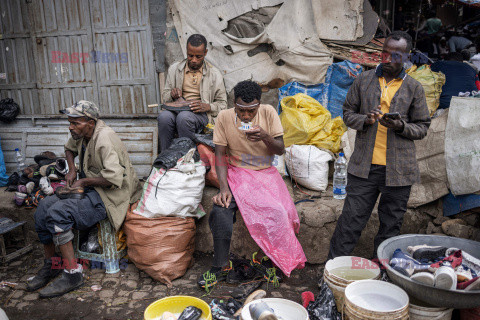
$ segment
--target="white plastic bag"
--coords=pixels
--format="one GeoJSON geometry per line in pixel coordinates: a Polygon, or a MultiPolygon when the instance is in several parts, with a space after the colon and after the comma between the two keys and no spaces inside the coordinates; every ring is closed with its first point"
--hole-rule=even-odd
{"type": "Polygon", "coordinates": [[[168,170],[153,168],[147,181],[145,182],[141,199],[137,207],[133,212],[148,218],[157,218],[163,216],[186,217],[196,217],[197,208],[201,201],[205,184],[205,175],[206,169],[202,162],[194,162],[193,157],[196,148],[192,148],[185,156],[179,159],[176,166],[168,170]]]}
{"type": "Polygon", "coordinates": [[[315,191],[325,191],[328,185],[329,161],[333,160],[332,156],[328,152],[321,150],[315,146],[311,145],[292,145],[286,149],[285,158],[287,167],[291,176],[301,185],[315,191]]]}

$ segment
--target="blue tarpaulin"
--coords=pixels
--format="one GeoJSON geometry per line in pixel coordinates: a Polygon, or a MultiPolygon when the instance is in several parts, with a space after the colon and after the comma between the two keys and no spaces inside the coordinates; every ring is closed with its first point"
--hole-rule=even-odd
{"type": "Polygon", "coordinates": [[[1,138],[0,140],[0,187],[8,185],[7,184],[8,177],[6,173],[6,168],[4,160],[4,157],[1,146],[1,138]]]}
{"type": "Polygon", "coordinates": [[[454,196],[451,192],[443,198],[443,216],[451,216],[457,214],[461,212],[475,208],[480,207],[480,195],[472,194],[466,195],[454,196]]]}
{"type": "Polygon", "coordinates": [[[463,4],[473,6],[480,7],[480,0],[456,0],[459,2],[463,4]]]}
{"type": "Polygon", "coordinates": [[[364,69],[358,64],[353,63],[349,61],[343,61],[341,62],[332,64],[328,69],[324,83],[312,85],[307,85],[297,82],[292,82],[285,85],[279,89],[279,114],[281,111],[281,107],[280,103],[283,98],[287,96],[292,96],[298,93],[304,93],[315,99],[331,113],[332,119],[338,116],[343,116],[342,109],[349,87],[351,86],[354,80],[364,69]]]}

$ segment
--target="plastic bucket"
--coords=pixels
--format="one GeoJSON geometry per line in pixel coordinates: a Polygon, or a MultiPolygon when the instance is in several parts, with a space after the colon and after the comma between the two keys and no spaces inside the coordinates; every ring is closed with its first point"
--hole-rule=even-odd
{"type": "Polygon", "coordinates": [[[284,299],[278,298],[266,298],[264,299],[254,300],[243,307],[241,314],[241,320],[252,320],[249,309],[250,305],[258,303],[261,301],[265,302],[269,307],[273,309],[276,315],[280,317],[284,320],[307,320],[309,319],[307,310],[301,305],[292,301],[284,299]]]}
{"type": "Polygon", "coordinates": [[[371,271],[371,275],[363,277],[363,279],[380,279],[380,269],[375,263],[370,260],[364,258],[352,256],[341,256],[327,261],[324,271],[324,281],[332,291],[335,298],[336,308],[341,311],[344,303],[344,295],[345,289],[349,284],[359,280],[348,280],[337,274],[334,272],[340,268],[350,268],[353,273],[357,270],[361,270],[359,272],[365,273],[365,270],[371,271]]]}
{"type": "Polygon", "coordinates": [[[409,309],[410,319],[413,320],[451,320],[452,316],[453,310],[452,308],[447,308],[435,307],[424,303],[414,298],[409,297],[410,301],[409,309]]]}
{"type": "Polygon", "coordinates": [[[345,303],[342,312],[346,319],[355,320],[405,320],[409,318],[409,296],[399,287],[390,283],[376,280],[360,280],[353,283],[349,284],[345,290],[345,303]]]}
{"type": "Polygon", "coordinates": [[[163,313],[168,311],[174,314],[178,317],[184,309],[188,306],[193,306],[198,308],[202,310],[201,320],[212,320],[211,310],[208,304],[204,301],[195,297],[187,296],[171,296],[156,301],[149,305],[146,309],[144,313],[144,320],[157,320],[161,319],[163,313]]]}

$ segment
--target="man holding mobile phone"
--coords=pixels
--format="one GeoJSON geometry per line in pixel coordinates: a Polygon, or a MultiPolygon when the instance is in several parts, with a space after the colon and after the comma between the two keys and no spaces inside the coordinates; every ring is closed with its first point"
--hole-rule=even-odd
{"type": "Polygon", "coordinates": [[[381,194],[378,210],[380,225],[379,230],[374,240],[374,258],[378,247],[384,240],[399,234],[412,185],[419,181],[419,172],[416,160],[414,140],[419,140],[425,137],[431,121],[422,85],[417,81],[406,74],[403,65],[412,47],[412,39],[406,32],[395,31],[386,38],[382,53],[382,63],[375,69],[364,72],[357,77],[350,88],[343,107],[344,120],[347,126],[357,130],[354,152],[349,160],[348,169],[347,195],[342,212],[331,240],[328,259],[339,256],[350,255],[357,243],[362,231],[366,225],[380,193],[381,194]]]}

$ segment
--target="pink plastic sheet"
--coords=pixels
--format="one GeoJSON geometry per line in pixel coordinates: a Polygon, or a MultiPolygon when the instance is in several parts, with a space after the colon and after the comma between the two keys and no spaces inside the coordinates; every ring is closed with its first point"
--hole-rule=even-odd
{"type": "Polygon", "coordinates": [[[292,270],[303,268],[307,260],[300,243],[294,234],[299,232],[300,223],[296,209],[286,186],[282,178],[275,167],[272,167],[258,171],[230,166],[228,170],[228,183],[246,225],[252,237],[267,256],[282,270],[285,275],[290,276],[292,270]]]}

